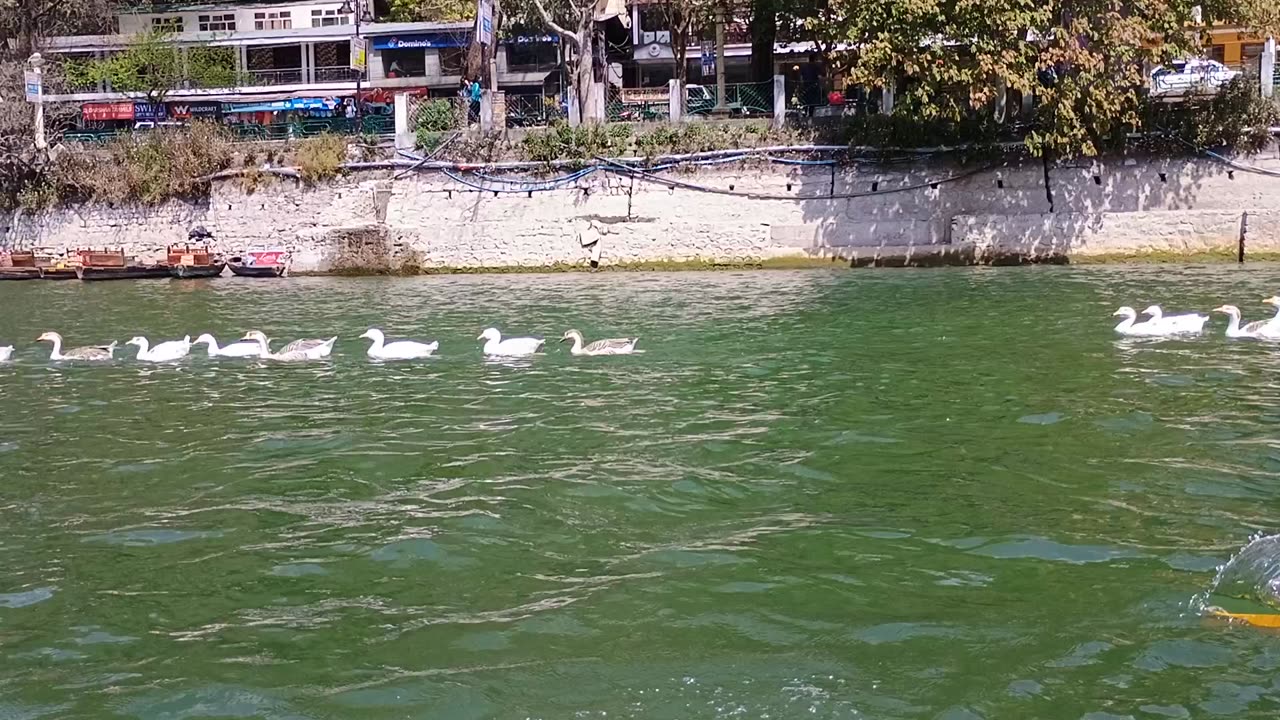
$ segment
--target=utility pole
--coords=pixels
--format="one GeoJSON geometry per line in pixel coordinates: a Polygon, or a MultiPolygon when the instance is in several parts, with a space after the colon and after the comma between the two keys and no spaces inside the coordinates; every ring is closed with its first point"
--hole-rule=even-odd
{"type": "Polygon", "coordinates": [[[725,36],[726,12],[722,4],[717,10],[715,31],[716,37],[716,79],[717,93],[716,104],[711,111],[713,115],[726,116],[730,113],[726,101],[725,60],[725,36]]]}
{"type": "Polygon", "coordinates": [[[373,21],[364,0],[350,0],[344,0],[339,9],[339,14],[354,14],[355,34],[351,53],[352,59],[351,65],[356,71],[355,117],[356,121],[356,130],[358,134],[363,132],[363,110],[361,101],[362,83],[367,69],[368,53],[361,36],[361,21],[373,21]]]}

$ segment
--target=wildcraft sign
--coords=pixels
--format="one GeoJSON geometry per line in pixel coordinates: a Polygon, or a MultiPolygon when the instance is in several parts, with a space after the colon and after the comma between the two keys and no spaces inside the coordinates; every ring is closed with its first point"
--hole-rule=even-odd
{"type": "Polygon", "coordinates": [[[168,104],[169,115],[175,119],[184,120],[195,118],[210,118],[219,116],[221,112],[221,103],[215,102],[203,102],[181,103],[172,102],[168,104]]]}

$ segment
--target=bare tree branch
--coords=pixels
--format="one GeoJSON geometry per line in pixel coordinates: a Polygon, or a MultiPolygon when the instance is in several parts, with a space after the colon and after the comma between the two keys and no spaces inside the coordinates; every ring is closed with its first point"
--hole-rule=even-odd
{"type": "Polygon", "coordinates": [[[581,38],[576,34],[565,29],[553,20],[543,4],[542,0],[533,0],[535,7],[546,25],[553,31],[572,44],[576,49],[580,49],[581,45],[581,38]]]}

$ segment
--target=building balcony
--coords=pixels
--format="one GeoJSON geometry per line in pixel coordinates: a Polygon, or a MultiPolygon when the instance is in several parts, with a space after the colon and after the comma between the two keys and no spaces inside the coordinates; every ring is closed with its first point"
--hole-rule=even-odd
{"type": "Polygon", "coordinates": [[[330,83],[355,82],[359,77],[359,72],[349,67],[343,66],[338,66],[334,67],[318,67],[314,69],[314,77],[313,82],[318,83],[330,83]]]}
{"type": "Polygon", "coordinates": [[[255,70],[247,71],[249,83],[254,86],[266,86],[299,85],[305,82],[304,72],[302,68],[291,68],[287,69],[255,70]]]}

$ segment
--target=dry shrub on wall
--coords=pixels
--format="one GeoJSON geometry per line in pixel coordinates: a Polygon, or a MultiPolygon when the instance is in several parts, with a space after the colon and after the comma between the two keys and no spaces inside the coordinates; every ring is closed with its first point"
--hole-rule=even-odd
{"type": "Polygon", "coordinates": [[[52,181],[60,188],[59,196],[70,199],[89,199],[117,203],[155,204],[169,199],[198,196],[207,191],[209,175],[229,167],[232,159],[232,137],[226,130],[212,123],[193,123],[190,127],[132,133],[113,139],[99,149],[78,148],[59,157],[52,170],[52,181]]]}
{"type": "Polygon", "coordinates": [[[348,143],[345,137],[327,133],[302,140],[295,151],[295,162],[304,181],[311,184],[331,179],[338,175],[347,159],[348,143]]]}

